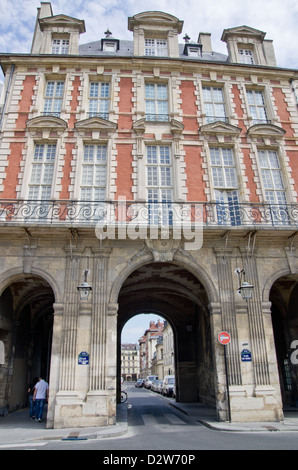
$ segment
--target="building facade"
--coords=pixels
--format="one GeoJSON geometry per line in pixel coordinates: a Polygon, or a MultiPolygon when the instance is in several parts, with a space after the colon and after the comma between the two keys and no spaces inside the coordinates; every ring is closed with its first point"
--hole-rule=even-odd
{"type": "Polygon", "coordinates": [[[140,369],[140,365],[139,348],[137,344],[125,343],[121,343],[121,376],[124,381],[136,381],[139,377],[140,369]]]}
{"type": "Polygon", "coordinates": [[[297,216],[298,156],[297,71],[277,67],[272,41],[265,39],[265,33],[245,25],[224,30],[221,40],[227,44],[227,55],[214,52],[210,34],[200,33],[197,41],[186,36],[180,41],[184,21],[164,12],[144,12],[127,19],[132,41],[117,39],[108,31],[91,43],[80,45],[80,37],[85,31],[84,21],[61,14],[54,15],[50,3],[42,3],[38,11],[31,52],[27,54],[0,54],[0,59],[5,78],[1,108],[0,189],[0,414],[24,406],[26,385],[38,374],[50,381],[47,427],[114,425],[120,380],[121,331],[126,321],[138,313],[151,312],[164,316],[173,329],[177,401],[199,401],[216,407],[219,421],[227,419],[228,412],[226,372],[228,377],[232,421],[274,421],[283,419],[283,405],[297,402],[297,369],[295,352],[297,337],[297,216]],[[254,286],[251,299],[245,301],[238,292],[243,271],[247,282],[254,286]],[[84,280],[93,288],[88,298],[81,301],[77,288],[84,280]],[[228,331],[232,339],[226,347],[218,343],[219,332],[228,331]],[[224,360],[224,347],[227,353],[227,372],[224,360]]]}
{"type": "Polygon", "coordinates": [[[152,361],[156,352],[156,348],[159,338],[163,335],[164,322],[159,320],[155,323],[154,321],[150,321],[149,326],[145,331],[143,336],[139,339],[140,355],[140,374],[141,378],[146,378],[148,375],[153,374],[153,370],[152,361]]]}

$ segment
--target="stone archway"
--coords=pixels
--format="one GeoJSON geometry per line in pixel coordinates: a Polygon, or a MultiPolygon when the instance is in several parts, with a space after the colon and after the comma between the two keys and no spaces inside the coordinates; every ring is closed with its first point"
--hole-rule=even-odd
{"type": "Polygon", "coordinates": [[[118,328],[118,357],[119,359],[120,336],[123,325],[136,314],[150,312],[158,314],[168,320],[172,327],[174,334],[176,365],[177,400],[183,402],[201,401],[210,404],[215,404],[215,392],[213,368],[213,349],[211,337],[211,327],[208,306],[209,300],[205,287],[192,273],[179,263],[175,262],[151,262],[140,266],[130,273],[124,282],[119,293],[118,328]]]}
{"type": "Polygon", "coordinates": [[[270,291],[272,321],[275,345],[280,382],[282,400],[284,406],[296,406],[298,399],[298,365],[296,359],[297,355],[292,354],[296,351],[291,347],[297,348],[298,332],[298,275],[290,274],[284,274],[277,279],[273,284],[270,291]]]}
{"type": "Polygon", "coordinates": [[[2,385],[0,393],[0,415],[27,406],[27,397],[26,393],[28,385],[34,376],[42,376],[49,381],[50,360],[53,320],[53,305],[55,300],[52,288],[46,280],[39,276],[32,274],[15,274],[14,276],[5,280],[2,285],[2,293],[0,299],[0,339],[4,344],[4,362],[0,369],[0,381],[2,385]]]}

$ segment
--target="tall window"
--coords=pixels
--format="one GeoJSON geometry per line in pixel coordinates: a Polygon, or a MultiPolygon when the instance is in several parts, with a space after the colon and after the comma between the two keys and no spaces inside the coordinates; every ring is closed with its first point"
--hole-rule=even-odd
{"type": "Polygon", "coordinates": [[[247,97],[249,106],[249,110],[251,115],[253,119],[253,124],[258,124],[267,123],[268,121],[265,102],[264,95],[263,91],[257,90],[247,90],[247,97]]]}
{"type": "Polygon", "coordinates": [[[167,225],[172,223],[172,215],[170,211],[171,205],[173,198],[172,164],[172,163],[170,146],[147,146],[147,189],[149,208],[149,223],[160,224],[165,224],[167,225]]]}
{"type": "Polygon", "coordinates": [[[148,56],[167,56],[168,54],[167,44],[167,40],[163,39],[148,38],[146,39],[145,40],[145,55],[148,56]]]}
{"type": "Polygon", "coordinates": [[[277,224],[287,223],[288,219],[287,209],[286,206],[287,202],[285,188],[277,152],[272,150],[259,150],[258,153],[259,161],[261,172],[262,180],[266,201],[271,205],[270,212],[272,219],[272,223],[277,224]]]}
{"type": "Polygon", "coordinates": [[[165,84],[147,83],[145,86],[145,94],[146,116],[146,121],[168,121],[169,118],[168,113],[168,98],[167,85],[165,84]]]}
{"type": "Polygon", "coordinates": [[[240,224],[240,219],[238,195],[238,184],[236,168],[232,149],[228,148],[210,148],[211,166],[214,190],[217,204],[217,210],[218,222],[221,224],[225,224],[236,225],[240,224]]]}
{"type": "Polygon", "coordinates": [[[240,63],[247,64],[254,64],[254,62],[253,51],[249,49],[241,48],[238,49],[239,59],[240,63]]]}
{"type": "Polygon", "coordinates": [[[81,199],[84,201],[105,201],[106,185],[106,173],[107,153],[107,149],[106,145],[85,145],[84,150],[82,169],[81,192],[81,199]]]}
{"type": "Polygon", "coordinates": [[[203,90],[204,110],[206,115],[206,119],[207,123],[218,121],[227,121],[225,110],[225,105],[223,88],[217,87],[211,87],[203,86],[203,90]]]}
{"type": "Polygon", "coordinates": [[[104,119],[108,119],[109,115],[110,88],[110,82],[91,82],[89,92],[89,117],[99,116],[104,119]]]}
{"type": "Polygon", "coordinates": [[[47,81],[46,85],[44,105],[44,110],[43,115],[54,115],[59,117],[60,115],[62,104],[64,85],[64,81],[47,81]]]}
{"type": "Polygon", "coordinates": [[[278,156],[276,151],[268,150],[259,150],[258,153],[263,185],[265,192],[265,196],[268,203],[275,204],[286,204],[286,197],[284,185],[280,166],[278,156]]]}
{"type": "Polygon", "coordinates": [[[54,169],[56,150],[56,144],[37,144],[35,148],[31,172],[31,179],[30,179],[28,196],[29,200],[49,200],[51,196],[52,190],[53,179],[54,169]]]}
{"type": "Polygon", "coordinates": [[[56,38],[58,39],[52,39],[52,53],[55,54],[68,54],[69,50],[69,39],[56,38]]]}

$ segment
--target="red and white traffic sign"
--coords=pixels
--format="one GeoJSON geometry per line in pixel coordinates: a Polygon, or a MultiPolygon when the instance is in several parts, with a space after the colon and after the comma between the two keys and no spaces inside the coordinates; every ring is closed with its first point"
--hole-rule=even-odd
{"type": "Polygon", "coordinates": [[[221,344],[226,345],[231,341],[231,337],[229,333],[225,331],[221,331],[218,336],[218,340],[221,344]]]}

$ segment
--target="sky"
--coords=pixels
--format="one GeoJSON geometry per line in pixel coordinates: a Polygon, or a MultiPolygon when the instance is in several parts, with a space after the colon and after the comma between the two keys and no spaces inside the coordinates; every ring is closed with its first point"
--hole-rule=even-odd
{"type": "Polygon", "coordinates": [[[138,339],[144,334],[145,330],[149,328],[150,321],[154,321],[156,323],[159,318],[161,322],[165,320],[163,317],[150,313],[142,314],[137,315],[128,321],[125,325],[122,331],[121,339],[121,343],[138,343],[138,339]]]}
{"type": "MultiPolygon", "coordinates": [[[[127,30],[127,18],[141,12],[151,10],[168,12],[184,22],[183,30],[178,41],[183,44],[183,38],[186,33],[196,42],[200,32],[208,32],[212,34],[212,42],[214,51],[226,53],[226,45],[221,40],[222,31],[228,28],[245,25],[267,32],[266,38],[274,41],[277,65],[281,67],[298,69],[297,38],[298,12],[298,0],[198,0],[151,0],[149,5],[148,0],[71,0],[56,0],[51,2],[54,15],[63,14],[84,20],[87,32],[81,35],[80,44],[86,43],[100,39],[104,37],[104,33],[108,27],[115,38],[133,40],[132,32],[127,30]]],[[[0,52],[23,53],[29,53],[30,51],[37,10],[40,5],[40,0],[1,0],[0,47],[0,52]]]]}

